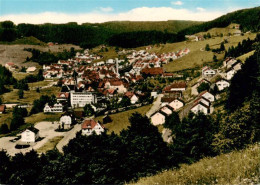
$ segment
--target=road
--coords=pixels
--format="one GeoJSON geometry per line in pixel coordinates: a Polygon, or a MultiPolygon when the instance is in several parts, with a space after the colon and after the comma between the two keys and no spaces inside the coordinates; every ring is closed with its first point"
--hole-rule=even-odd
{"type": "Polygon", "coordinates": [[[157,98],[153,103],[153,105],[150,109],[146,114],[146,115],[149,119],[151,115],[157,111],[160,107],[161,101],[162,96],[163,98],[163,94],[159,94],[157,98]]]}
{"type": "Polygon", "coordinates": [[[76,133],[80,131],[81,129],[81,124],[76,124],[73,129],[66,133],[66,134],[62,140],[56,145],[56,147],[59,151],[59,152],[63,153],[63,146],[67,145],[71,139],[75,138],[76,137],[76,133]]]}

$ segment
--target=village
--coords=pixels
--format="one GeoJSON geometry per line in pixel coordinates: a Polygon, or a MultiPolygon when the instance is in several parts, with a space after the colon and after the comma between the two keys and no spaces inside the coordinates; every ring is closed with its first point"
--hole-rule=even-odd
{"type": "MultiPolygon", "coordinates": [[[[64,138],[56,145],[60,152],[62,152],[62,147],[68,143],[70,139],[76,136],[76,132],[81,131],[82,135],[100,134],[106,130],[104,125],[112,121],[110,115],[115,113],[122,112],[147,105],[152,104],[150,109],[146,114],[153,125],[158,126],[163,125],[165,121],[174,111],[179,113],[180,118],[187,116],[189,112],[196,114],[200,112],[204,113],[205,115],[210,114],[214,111],[214,101],[220,97],[218,94],[230,86],[230,81],[236,72],[241,69],[242,63],[234,58],[226,58],[223,62],[222,66],[217,69],[213,69],[207,65],[200,69],[200,76],[194,80],[190,78],[184,79],[182,73],[166,73],[162,65],[173,62],[177,59],[189,54],[189,47],[179,51],[160,54],[149,53],[150,46],[144,50],[140,50],[118,51],[119,55],[125,54],[125,59],[120,59],[116,58],[103,61],[100,55],[93,54],[87,49],[82,52],[77,52],[75,57],[68,60],[59,60],[58,63],[53,63],[49,65],[43,65],[43,76],[46,81],[52,81],[51,85],[61,87],[61,91],[56,96],[56,103],[52,105],[45,104],[43,111],[45,114],[52,113],[60,113],[61,115],[59,120],[52,122],[42,122],[25,129],[24,131],[11,139],[7,137],[1,138],[6,144],[6,149],[13,155],[19,152],[26,152],[32,149],[37,149],[44,145],[50,138],[61,136],[64,138]],[[153,89],[137,88],[145,85],[150,79],[157,80],[164,79],[166,83],[162,87],[156,86],[153,89]],[[83,108],[87,106],[91,110],[89,114],[84,116],[83,108]],[[96,120],[95,116],[103,116],[103,121],[96,120]]],[[[164,128],[162,131],[162,136],[165,142],[172,142],[171,133],[169,129],[164,128]]],[[[6,63],[5,67],[11,71],[18,69],[13,63],[6,63]]],[[[8,105],[0,105],[0,114],[4,113],[8,105]]],[[[35,71],[37,67],[29,67],[25,70],[28,73],[35,71]]]]}

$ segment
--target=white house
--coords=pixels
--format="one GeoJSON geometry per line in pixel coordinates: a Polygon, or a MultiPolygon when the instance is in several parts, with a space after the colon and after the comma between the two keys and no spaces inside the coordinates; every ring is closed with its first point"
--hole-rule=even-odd
{"type": "Polygon", "coordinates": [[[211,102],[214,102],[215,100],[215,99],[214,95],[208,92],[208,91],[204,91],[200,93],[199,96],[202,97],[203,97],[211,102]]]}
{"type": "Polygon", "coordinates": [[[126,92],[125,95],[126,96],[130,99],[131,104],[135,104],[139,99],[133,92],[126,92]]]}
{"type": "Polygon", "coordinates": [[[69,115],[62,115],[60,118],[60,125],[63,125],[65,130],[66,129],[67,129],[71,127],[72,121],[72,117],[69,115]]]}
{"type": "Polygon", "coordinates": [[[153,99],[157,98],[158,95],[156,91],[152,91],[151,93],[151,97],[155,98],[153,99]]]}
{"type": "Polygon", "coordinates": [[[195,105],[196,103],[201,102],[205,105],[209,107],[210,107],[211,102],[209,102],[211,101],[207,99],[202,96],[200,97],[199,97],[194,101],[195,105]]]}
{"type": "Polygon", "coordinates": [[[96,97],[95,95],[90,92],[70,92],[70,96],[71,106],[75,108],[76,107],[83,107],[87,104],[95,103],[97,102],[96,97]]]}
{"type": "Polygon", "coordinates": [[[32,127],[27,129],[21,133],[21,142],[30,143],[34,143],[39,137],[39,130],[35,128],[32,127]]]}
{"type": "Polygon", "coordinates": [[[238,61],[234,58],[227,58],[227,59],[223,61],[223,66],[227,68],[233,67],[231,66],[237,62],[238,61]]]}
{"type": "Polygon", "coordinates": [[[202,67],[202,75],[205,77],[211,77],[215,75],[216,73],[216,71],[207,66],[206,65],[203,69],[202,67]]]}
{"type": "Polygon", "coordinates": [[[94,132],[98,135],[100,135],[103,131],[104,133],[105,128],[104,127],[101,123],[94,121],[96,120],[90,119],[86,119],[82,124],[81,126],[82,130],[82,135],[86,135],[88,136],[94,133],[94,132]]]}
{"type": "Polygon", "coordinates": [[[223,79],[222,79],[218,81],[217,80],[216,85],[219,91],[221,91],[226,88],[229,87],[230,83],[227,81],[223,79]]]}
{"type": "Polygon", "coordinates": [[[227,70],[226,73],[226,78],[227,80],[231,80],[235,74],[237,72],[232,68],[231,68],[227,70]]]}
{"type": "Polygon", "coordinates": [[[201,102],[196,102],[198,103],[195,103],[191,109],[191,113],[192,112],[196,114],[200,112],[204,113],[206,115],[210,113],[210,108],[206,105],[201,102]]]}
{"type": "Polygon", "coordinates": [[[159,112],[154,113],[151,117],[151,123],[156,126],[157,125],[161,125],[165,123],[165,119],[166,117],[163,113],[159,112]]]}
{"type": "Polygon", "coordinates": [[[175,110],[177,110],[184,106],[184,102],[181,100],[177,98],[175,99],[171,102],[169,104],[167,104],[175,110]]]}
{"type": "Polygon", "coordinates": [[[164,113],[168,116],[172,114],[172,112],[171,108],[166,105],[166,106],[163,107],[159,110],[164,113]]]}
{"type": "Polygon", "coordinates": [[[53,107],[48,105],[48,104],[49,103],[45,104],[44,111],[44,113],[51,112],[55,113],[56,111],[56,113],[61,112],[63,112],[63,108],[62,104],[58,103],[54,104],[54,106],[53,107]]]}

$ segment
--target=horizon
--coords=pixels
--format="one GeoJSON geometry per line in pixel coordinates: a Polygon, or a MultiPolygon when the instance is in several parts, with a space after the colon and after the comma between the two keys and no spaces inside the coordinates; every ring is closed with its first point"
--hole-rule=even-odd
{"type": "Polygon", "coordinates": [[[111,22],[128,21],[145,22],[182,20],[183,21],[209,21],[231,12],[242,9],[258,7],[260,4],[260,0],[219,0],[208,3],[203,0],[161,0],[163,1],[155,0],[143,0],[139,1],[135,0],[125,0],[124,2],[117,0],[0,0],[0,21],[5,21],[9,20],[17,24],[23,23],[38,24],[52,23],[53,24],[62,24],[71,22],[75,22],[79,24],[86,23],[98,23],[111,22]]]}

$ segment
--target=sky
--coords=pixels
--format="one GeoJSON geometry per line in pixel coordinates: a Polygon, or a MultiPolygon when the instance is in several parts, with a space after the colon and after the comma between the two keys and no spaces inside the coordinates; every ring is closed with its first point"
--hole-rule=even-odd
{"type": "Polygon", "coordinates": [[[0,0],[0,21],[11,20],[16,24],[23,23],[41,24],[44,23],[59,23],[76,22],[80,24],[85,22],[94,23],[98,23],[110,21],[156,21],[181,20],[208,21],[235,10],[260,6],[260,0],[0,0]]]}

